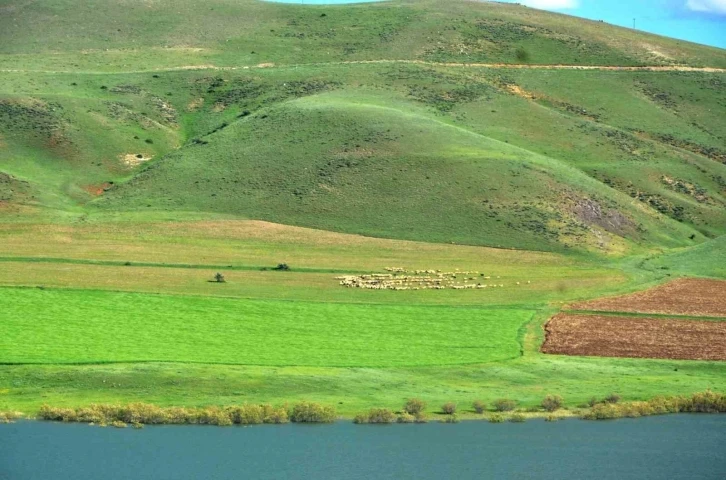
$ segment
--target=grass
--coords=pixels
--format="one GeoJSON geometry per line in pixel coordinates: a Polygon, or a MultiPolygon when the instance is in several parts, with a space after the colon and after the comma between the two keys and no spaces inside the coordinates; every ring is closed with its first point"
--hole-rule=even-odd
{"type": "MultiPolygon", "coordinates": [[[[407,398],[420,397],[432,406],[432,412],[445,402],[452,401],[464,406],[479,398],[489,404],[501,397],[517,398],[521,408],[538,406],[546,394],[555,392],[565,398],[568,409],[587,402],[593,396],[601,398],[615,391],[622,394],[624,401],[649,399],[659,395],[685,395],[704,390],[724,391],[726,372],[723,362],[706,362],[583,358],[538,355],[532,352],[517,360],[465,366],[398,368],[348,368],[268,367],[184,364],[34,365],[4,366],[0,369],[0,410],[19,410],[33,415],[44,402],[56,406],[78,407],[94,403],[124,403],[140,401],[166,406],[197,406],[268,402],[275,404],[307,400],[336,405],[340,415],[351,417],[374,406],[398,411],[407,398]]],[[[458,414],[475,416],[474,412],[463,409],[458,414]]]]}
{"type": "Polygon", "coordinates": [[[79,6],[68,0],[52,0],[39,5],[19,5],[0,21],[0,28],[12,34],[13,41],[5,43],[0,50],[6,67],[112,71],[131,66],[140,69],[190,65],[255,65],[266,62],[286,64],[357,59],[397,58],[466,61],[519,62],[516,52],[519,47],[528,51],[528,62],[589,64],[671,62],[694,64],[726,65],[723,51],[606,24],[528,9],[520,6],[454,1],[446,2],[407,0],[364,5],[330,6],[286,5],[247,0],[233,2],[213,1],[202,5],[191,0],[158,3],[148,6],[120,4],[106,0],[93,4],[79,6]],[[667,57],[653,56],[652,49],[660,49],[667,57]]]}
{"type": "Polygon", "coordinates": [[[641,264],[642,268],[652,269],[673,274],[689,274],[720,279],[726,277],[726,236],[718,238],[711,242],[699,245],[691,248],[673,251],[665,255],[646,257],[641,264]]]}
{"type": "Polygon", "coordinates": [[[557,251],[572,246],[597,249],[597,236],[563,206],[563,199],[575,183],[582,198],[596,198],[640,224],[649,241],[670,236],[676,246],[688,231],[680,225],[642,214],[625,195],[618,195],[577,170],[548,157],[539,156],[416,112],[416,108],[405,104],[384,106],[370,97],[358,96],[353,92],[337,92],[296,101],[237,122],[210,137],[207,145],[194,145],[178,151],[168,162],[160,163],[107,194],[98,204],[101,209],[213,211],[290,224],[376,236],[557,251]],[[276,134],[286,125],[296,125],[295,131],[282,136],[276,134]],[[240,143],[239,138],[265,138],[265,144],[253,142],[240,143]],[[396,139],[407,138],[405,146],[396,139]]]}
{"type": "MultiPolygon", "coordinates": [[[[7,190],[10,204],[34,208],[37,216],[78,214],[109,216],[121,210],[179,219],[190,212],[258,219],[383,237],[560,251],[575,249],[622,254],[657,247],[683,247],[722,233],[724,167],[705,155],[718,155],[720,118],[708,112],[708,105],[723,102],[718,85],[724,75],[615,72],[515,71],[376,64],[370,65],[326,65],[241,71],[152,73],[82,74],[7,74],[0,85],[1,103],[13,120],[2,128],[1,170],[29,186],[7,190]],[[511,94],[506,86],[515,83],[544,97],[534,102],[511,94]],[[122,162],[126,155],[153,157],[152,163],[131,168],[122,162]],[[644,90],[671,99],[677,107],[665,108],[645,95],[644,90]],[[589,217],[582,213],[584,199],[592,200],[601,213],[589,217]],[[601,115],[596,122],[575,113],[578,107],[601,115]],[[687,184],[691,190],[678,189],[663,179],[687,184]],[[682,147],[696,149],[714,148],[716,153],[696,153],[682,147]],[[577,90],[559,88],[560,83],[580,85],[577,90]],[[109,130],[116,134],[107,141],[101,141],[109,130]],[[596,90],[601,84],[609,85],[605,93],[596,90]],[[706,197],[693,197],[702,188],[706,197]]],[[[9,221],[28,219],[24,209],[16,215],[4,212],[9,221]]]]}
{"type": "Polygon", "coordinates": [[[516,358],[521,348],[517,341],[517,332],[531,317],[533,312],[525,310],[493,310],[458,308],[425,308],[413,306],[377,306],[156,296],[85,291],[45,291],[34,289],[1,289],[0,296],[5,307],[2,311],[4,363],[88,363],[157,361],[237,364],[373,367],[460,364],[516,358]]]}
{"type": "MultiPolygon", "coordinates": [[[[723,103],[723,73],[506,70],[401,64],[335,64],[229,71],[212,70],[136,73],[127,70],[108,73],[7,73],[0,82],[0,168],[14,183],[27,182],[27,187],[7,187],[1,198],[48,216],[64,212],[106,215],[124,210],[176,217],[192,212],[260,219],[375,236],[543,250],[579,249],[621,254],[661,247],[682,247],[723,234],[726,169],[720,162],[723,119],[708,108],[723,103]],[[514,84],[537,95],[534,100],[522,98],[509,91],[514,84]],[[585,198],[593,202],[599,214],[583,214],[585,198]],[[151,161],[137,167],[124,164],[138,155],[151,161]]],[[[2,211],[12,222],[28,217],[26,209],[14,216],[2,211]]]]}
{"type": "Polygon", "coordinates": [[[518,251],[369,238],[252,221],[231,221],[143,222],[128,218],[122,221],[67,224],[7,224],[0,227],[0,235],[6,256],[0,264],[0,285],[66,287],[160,293],[352,303],[482,305],[533,306],[548,302],[591,297],[599,293],[617,293],[626,285],[628,277],[616,264],[611,268],[592,259],[548,253],[518,251]],[[341,288],[335,277],[347,272],[379,273],[392,266],[414,270],[479,271],[506,287],[481,291],[376,291],[341,288]],[[217,270],[224,272],[228,282],[222,285],[208,283],[217,270]],[[292,268],[291,272],[260,271],[287,262],[292,268]]]}

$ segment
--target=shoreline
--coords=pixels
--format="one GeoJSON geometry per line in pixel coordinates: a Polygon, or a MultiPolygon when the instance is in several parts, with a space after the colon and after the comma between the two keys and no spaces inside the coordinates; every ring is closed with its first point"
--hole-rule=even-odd
{"type": "Polygon", "coordinates": [[[62,408],[44,405],[36,415],[28,415],[23,412],[0,412],[0,424],[18,421],[47,421],[59,423],[83,423],[102,426],[142,428],[147,425],[180,425],[245,426],[267,424],[305,423],[310,424],[330,424],[344,422],[363,424],[453,423],[482,421],[490,423],[518,423],[534,420],[553,422],[569,419],[596,420],[606,420],[675,414],[702,413],[726,413],[726,394],[708,391],[685,396],[656,397],[646,401],[620,402],[619,396],[614,395],[598,401],[593,399],[590,406],[567,407],[560,401],[553,405],[547,405],[548,396],[543,402],[542,407],[525,409],[515,407],[516,402],[504,398],[494,403],[494,411],[483,406],[482,414],[469,411],[458,411],[455,404],[449,404],[448,413],[441,411],[427,411],[425,402],[411,398],[402,409],[396,411],[384,408],[372,408],[353,417],[336,413],[334,406],[310,402],[301,402],[279,406],[250,404],[206,407],[162,407],[150,404],[136,403],[125,405],[93,404],[86,407],[62,408]],[[500,402],[509,402],[511,406],[502,406],[500,402]]]}

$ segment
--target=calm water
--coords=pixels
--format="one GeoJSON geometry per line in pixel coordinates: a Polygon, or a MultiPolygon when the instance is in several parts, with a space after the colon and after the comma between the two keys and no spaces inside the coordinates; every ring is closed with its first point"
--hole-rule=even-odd
{"type": "Polygon", "coordinates": [[[588,422],[573,420],[551,423],[532,421],[522,424],[491,424],[483,422],[466,422],[456,425],[357,426],[347,423],[325,426],[192,427],[186,426],[148,427],[142,430],[103,428],[84,425],[25,422],[0,426],[0,478],[4,480],[125,479],[183,480],[188,479],[482,479],[505,478],[528,479],[726,479],[726,415],[680,415],[605,422],[588,422]]]}

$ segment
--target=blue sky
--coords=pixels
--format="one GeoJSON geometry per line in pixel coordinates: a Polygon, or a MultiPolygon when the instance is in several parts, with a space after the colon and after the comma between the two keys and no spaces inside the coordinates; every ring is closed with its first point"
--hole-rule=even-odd
{"type": "Polygon", "coordinates": [[[726,0],[563,0],[504,0],[513,3],[521,3],[534,8],[546,9],[629,27],[633,27],[633,18],[637,29],[699,43],[726,48],[726,0]]]}

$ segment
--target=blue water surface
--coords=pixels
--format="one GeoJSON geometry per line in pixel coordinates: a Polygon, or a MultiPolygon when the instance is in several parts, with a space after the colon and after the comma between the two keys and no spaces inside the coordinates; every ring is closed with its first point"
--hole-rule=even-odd
{"type": "Polygon", "coordinates": [[[322,426],[296,425],[239,427],[168,426],[147,427],[142,430],[106,428],[75,424],[63,424],[27,421],[0,426],[0,480],[116,480],[149,479],[159,480],[236,479],[288,480],[299,479],[392,479],[516,479],[689,480],[726,478],[726,415],[675,415],[601,422],[573,420],[551,423],[532,421],[520,424],[490,424],[483,421],[462,422],[456,425],[354,425],[348,422],[322,426]]]}

